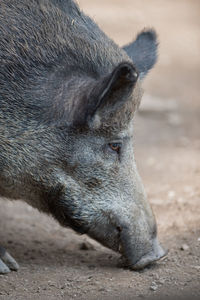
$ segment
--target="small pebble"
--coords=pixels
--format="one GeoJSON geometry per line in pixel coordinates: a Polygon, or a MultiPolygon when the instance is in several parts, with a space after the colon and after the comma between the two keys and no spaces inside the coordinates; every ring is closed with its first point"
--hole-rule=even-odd
{"type": "Polygon", "coordinates": [[[171,190],[172,191],[168,191],[168,198],[171,199],[175,197],[175,191],[171,190]]]}
{"type": "Polygon", "coordinates": [[[150,290],[155,291],[159,288],[158,287],[157,285],[152,285],[150,288],[150,290]]]}
{"type": "Polygon", "coordinates": [[[180,249],[183,251],[185,251],[189,250],[189,246],[187,244],[183,244],[180,249]]]}
{"type": "Polygon", "coordinates": [[[163,284],[165,283],[165,280],[163,279],[159,279],[158,283],[162,285],[163,284]]]}

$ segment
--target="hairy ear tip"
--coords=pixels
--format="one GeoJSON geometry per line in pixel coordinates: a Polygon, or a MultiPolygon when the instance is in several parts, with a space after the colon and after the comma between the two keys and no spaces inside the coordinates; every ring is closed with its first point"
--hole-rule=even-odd
{"type": "Polygon", "coordinates": [[[147,39],[152,42],[154,42],[157,46],[159,42],[158,41],[158,37],[157,33],[154,28],[144,28],[137,36],[136,40],[145,38],[146,39],[147,39]]]}

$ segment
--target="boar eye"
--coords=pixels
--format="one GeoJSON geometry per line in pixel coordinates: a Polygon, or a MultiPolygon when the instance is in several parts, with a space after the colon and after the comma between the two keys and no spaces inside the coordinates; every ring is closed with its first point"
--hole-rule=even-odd
{"type": "Polygon", "coordinates": [[[119,153],[121,148],[121,143],[110,143],[108,144],[111,149],[116,152],[119,153]]]}

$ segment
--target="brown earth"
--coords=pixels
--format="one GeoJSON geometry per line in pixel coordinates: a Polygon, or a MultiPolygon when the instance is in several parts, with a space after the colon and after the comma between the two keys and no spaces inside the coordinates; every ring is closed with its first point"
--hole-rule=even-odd
{"type": "Polygon", "coordinates": [[[134,272],[118,267],[118,255],[94,242],[85,236],[79,236],[70,230],[62,228],[52,219],[40,213],[23,203],[0,200],[1,207],[0,214],[0,238],[1,242],[17,260],[21,267],[17,273],[13,272],[5,276],[0,276],[0,299],[24,300],[33,299],[170,299],[200,299],[200,101],[199,97],[200,61],[200,2],[193,0],[122,0],[79,0],[81,7],[91,15],[107,33],[120,45],[130,41],[143,27],[155,27],[159,35],[160,45],[160,56],[158,64],[145,81],[145,87],[146,93],[143,106],[136,119],[135,131],[136,139],[135,145],[137,162],[151,203],[157,218],[160,240],[170,251],[167,258],[153,266],[140,272],[134,272]],[[94,246],[86,250],[80,250],[81,246],[85,241],[94,246]]]}

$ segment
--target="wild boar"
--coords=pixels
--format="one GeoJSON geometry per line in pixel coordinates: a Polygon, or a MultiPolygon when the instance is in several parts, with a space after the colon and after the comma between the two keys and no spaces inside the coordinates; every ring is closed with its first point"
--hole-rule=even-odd
{"type": "MultiPolygon", "coordinates": [[[[146,197],[144,189],[135,164],[133,148],[133,118],[142,97],[142,80],[155,63],[157,56],[157,39],[154,30],[145,30],[139,34],[134,42],[121,48],[105,35],[93,21],[81,11],[73,0],[2,0],[0,4],[0,58],[1,62],[0,75],[0,196],[14,200],[21,199],[43,212],[52,215],[61,225],[70,227],[80,234],[87,234],[107,247],[120,252],[131,269],[140,269],[164,256],[165,252],[157,241],[157,232],[155,219],[146,197]]],[[[0,274],[19,269],[16,262],[1,246],[0,251],[0,274]]]]}

